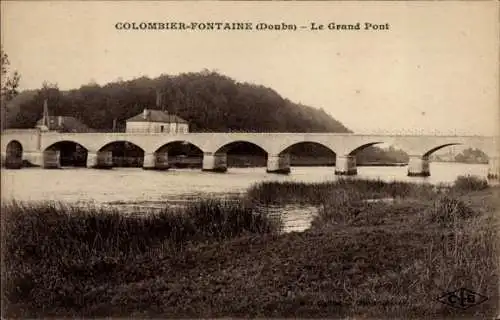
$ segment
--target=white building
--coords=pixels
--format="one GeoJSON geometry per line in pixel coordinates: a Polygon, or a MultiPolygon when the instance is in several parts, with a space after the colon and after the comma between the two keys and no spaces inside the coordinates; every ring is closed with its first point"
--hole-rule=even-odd
{"type": "Polygon", "coordinates": [[[168,134],[187,133],[189,132],[189,125],[185,120],[175,115],[172,115],[159,110],[145,109],[143,112],[133,117],[126,120],[126,132],[135,133],[164,133],[168,134]]]}

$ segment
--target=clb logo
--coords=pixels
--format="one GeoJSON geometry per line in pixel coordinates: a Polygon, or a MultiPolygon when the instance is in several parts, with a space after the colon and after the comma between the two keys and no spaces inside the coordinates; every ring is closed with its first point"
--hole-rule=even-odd
{"type": "Polygon", "coordinates": [[[438,298],[437,300],[443,303],[459,309],[466,309],[484,302],[489,299],[487,297],[472,291],[464,288],[461,288],[453,292],[449,292],[438,298]]]}

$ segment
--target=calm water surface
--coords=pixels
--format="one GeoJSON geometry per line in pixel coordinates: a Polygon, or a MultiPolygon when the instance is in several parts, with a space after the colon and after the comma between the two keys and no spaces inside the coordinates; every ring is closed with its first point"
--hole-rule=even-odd
{"type": "MultiPolygon", "coordinates": [[[[61,201],[82,204],[87,203],[125,207],[132,209],[159,208],[168,203],[176,203],[207,195],[219,196],[245,192],[252,184],[264,181],[291,181],[314,182],[337,180],[333,167],[293,167],[290,175],[267,174],[264,168],[229,168],[228,172],[223,174],[204,172],[198,169],[184,169],[164,171],[148,171],[137,168],[115,168],[111,170],[97,170],[82,168],[64,168],[60,170],[46,170],[38,168],[29,168],[18,170],[1,170],[2,190],[2,200],[41,201],[61,201]]],[[[460,175],[468,174],[487,177],[487,165],[448,163],[431,163],[431,176],[427,178],[406,177],[407,167],[358,167],[358,177],[376,179],[435,183],[451,183],[460,175]]],[[[289,207],[284,209],[285,230],[302,230],[308,226],[317,209],[310,207],[289,207]]]]}

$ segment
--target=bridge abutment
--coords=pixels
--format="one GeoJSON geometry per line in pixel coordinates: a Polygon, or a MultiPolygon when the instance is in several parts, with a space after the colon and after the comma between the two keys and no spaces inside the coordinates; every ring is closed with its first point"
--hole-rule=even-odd
{"type": "Polygon", "coordinates": [[[225,153],[218,154],[214,154],[210,152],[205,152],[203,156],[202,169],[203,171],[218,172],[226,172],[227,170],[227,154],[225,153]]]}
{"type": "Polygon", "coordinates": [[[348,155],[344,156],[336,156],[335,173],[337,175],[357,175],[356,161],[356,157],[351,155],[348,155]]]}
{"type": "Polygon", "coordinates": [[[88,152],[87,157],[87,168],[104,169],[109,169],[113,167],[113,163],[112,152],[110,151],[103,151],[99,152],[88,152]]]}
{"type": "Polygon", "coordinates": [[[500,179],[500,157],[490,157],[488,163],[488,176],[487,174],[488,179],[500,179]]]}
{"type": "Polygon", "coordinates": [[[288,174],[291,172],[290,165],[290,155],[288,154],[281,154],[279,155],[268,155],[267,164],[267,170],[265,170],[269,173],[286,174],[288,174]]]}
{"type": "Polygon", "coordinates": [[[7,159],[7,155],[5,151],[4,153],[2,150],[1,155],[1,156],[0,160],[3,167],[4,165],[5,164],[7,159]]]}
{"type": "Polygon", "coordinates": [[[424,157],[416,155],[410,155],[409,159],[408,168],[408,173],[407,175],[411,177],[426,177],[430,176],[430,170],[429,161],[427,157],[424,157]]]}
{"type": "Polygon", "coordinates": [[[45,169],[56,169],[61,167],[60,158],[60,151],[47,150],[42,152],[43,151],[25,152],[23,154],[23,160],[34,166],[41,167],[45,169]]]}
{"type": "Polygon", "coordinates": [[[35,151],[33,152],[24,152],[23,155],[23,160],[27,161],[30,165],[36,166],[39,167],[43,167],[44,165],[44,157],[43,152],[39,151],[35,151]]]}
{"type": "Polygon", "coordinates": [[[148,170],[166,170],[169,168],[168,161],[168,153],[145,153],[144,156],[143,169],[148,170]]]}

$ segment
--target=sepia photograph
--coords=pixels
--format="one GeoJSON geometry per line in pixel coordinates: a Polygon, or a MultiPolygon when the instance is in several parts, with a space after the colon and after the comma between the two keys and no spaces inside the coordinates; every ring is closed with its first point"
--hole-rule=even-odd
{"type": "Polygon", "coordinates": [[[496,319],[500,318],[499,237],[500,187],[500,1],[5,1],[1,0],[1,319],[49,318],[305,318],[356,319],[496,319]]]}

